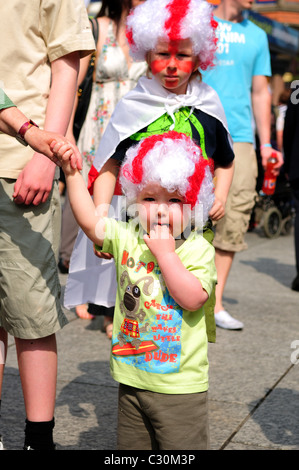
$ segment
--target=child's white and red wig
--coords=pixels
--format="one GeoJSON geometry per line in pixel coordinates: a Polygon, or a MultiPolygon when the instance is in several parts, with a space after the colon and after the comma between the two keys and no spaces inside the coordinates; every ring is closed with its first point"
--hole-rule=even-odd
{"type": "Polygon", "coordinates": [[[217,24],[213,17],[213,7],[205,0],[148,0],[135,8],[130,14],[127,19],[127,38],[129,42],[131,54],[135,61],[141,61],[145,60],[147,52],[155,49],[158,39],[175,40],[185,39],[189,38],[192,42],[194,55],[198,55],[200,62],[200,68],[204,70],[213,64],[216,48],[217,40],[215,35],[215,31],[217,24]]]}
{"type": "Polygon", "coordinates": [[[184,134],[174,131],[170,131],[161,135],[155,135],[145,138],[136,145],[128,149],[120,173],[120,182],[123,192],[127,199],[128,214],[130,215],[130,207],[134,208],[137,196],[147,184],[153,182],[157,183],[170,192],[178,191],[184,198],[186,203],[193,211],[196,206],[200,205],[202,224],[205,224],[214,201],[213,166],[213,161],[203,157],[201,149],[192,139],[184,134]]]}

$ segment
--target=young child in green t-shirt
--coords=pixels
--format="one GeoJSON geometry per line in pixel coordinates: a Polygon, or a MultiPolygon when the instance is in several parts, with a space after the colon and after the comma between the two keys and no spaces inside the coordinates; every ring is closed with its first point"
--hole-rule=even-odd
{"type": "Polygon", "coordinates": [[[102,208],[96,208],[79,171],[72,168],[68,160],[72,152],[67,146],[56,145],[53,150],[61,162],[66,178],[71,206],[79,226],[98,248],[112,254],[115,262],[118,287],[114,318],[111,357],[111,374],[119,384],[118,448],[127,450],[146,449],[208,449],[208,423],[207,404],[208,372],[206,323],[203,306],[208,299],[216,283],[213,246],[203,237],[202,232],[214,201],[213,162],[204,157],[200,148],[185,134],[172,131],[165,134],[148,137],[129,149],[120,171],[120,183],[127,202],[126,211],[131,218],[128,222],[102,217],[102,208]]]}

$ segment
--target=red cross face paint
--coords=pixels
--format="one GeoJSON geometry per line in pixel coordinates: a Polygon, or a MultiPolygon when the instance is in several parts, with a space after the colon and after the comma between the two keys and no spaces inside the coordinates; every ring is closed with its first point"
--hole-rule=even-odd
{"type": "Polygon", "coordinates": [[[198,57],[193,55],[192,44],[190,39],[179,40],[175,41],[170,41],[159,39],[155,50],[150,52],[148,56],[148,63],[152,73],[161,84],[165,88],[174,93],[178,94],[182,94],[186,93],[188,82],[193,72],[198,68],[199,64],[198,57]]]}

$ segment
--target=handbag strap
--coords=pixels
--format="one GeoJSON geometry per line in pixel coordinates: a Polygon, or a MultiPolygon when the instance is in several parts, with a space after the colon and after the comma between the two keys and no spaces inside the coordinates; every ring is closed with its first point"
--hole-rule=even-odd
{"type": "Polygon", "coordinates": [[[96,46],[97,45],[99,34],[99,26],[98,22],[96,18],[89,18],[89,19],[91,23],[93,36],[95,41],[96,46]]]}
{"type": "MultiPolygon", "coordinates": [[[[98,40],[99,34],[99,26],[98,22],[96,18],[89,18],[92,27],[92,31],[95,42],[95,47],[97,47],[98,40]]],[[[90,58],[89,67],[90,70],[94,70],[96,59],[96,49],[92,54],[90,58]]]]}

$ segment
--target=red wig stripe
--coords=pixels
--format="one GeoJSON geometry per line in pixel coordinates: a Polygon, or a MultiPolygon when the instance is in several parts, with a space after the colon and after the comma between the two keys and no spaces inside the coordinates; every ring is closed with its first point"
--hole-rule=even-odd
{"type": "MultiPolygon", "coordinates": [[[[178,140],[187,138],[185,134],[174,131],[170,131],[160,135],[149,136],[141,142],[138,153],[133,160],[131,168],[130,168],[129,164],[125,164],[122,169],[123,176],[134,184],[140,184],[143,179],[143,160],[148,153],[153,149],[158,142],[161,142],[168,138],[172,140],[178,140]]],[[[199,192],[203,181],[206,175],[206,169],[209,167],[212,174],[213,174],[213,160],[201,157],[197,163],[195,163],[194,173],[188,178],[189,185],[185,195],[185,202],[191,205],[191,209],[196,205],[199,192]]]]}
{"type": "Polygon", "coordinates": [[[194,174],[189,177],[188,182],[189,180],[189,185],[185,195],[185,200],[187,204],[190,204],[192,209],[196,205],[199,192],[203,181],[206,175],[206,170],[209,166],[211,171],[213,175],[213,160],[201,158],[195,165],[194,174]]]}
{"type": "Polygon", "coordinates": [[[138,153],[132,162],[132,171],[130,172],[127,165],[124,166],[123,171],[125,177],[135,184],[139,184],[142,182],[143,174],[143,160],[149,151],[153,149],[157,142],[161,142],[168,138],[173,140],[180,139],[186,135],[175,131],[170,131],[160,135],[155,135],[147,137],[144,141],[141,142],[140,147],[138,153]]]}
{"type": "Polygon", "coordinates": [[[170,40],[178,40],[182,39],[181,34],[181,23],[186,15],[190,5],[190,0],[172,0],[167,6],[167,8],[170,12],[170,16],[165,23],[165,28],[167,32],[168,36],[170,40]]]}

